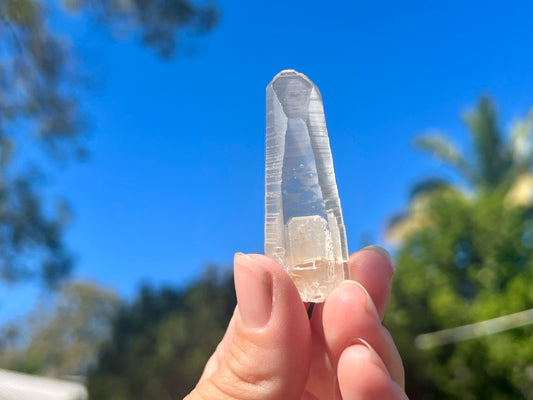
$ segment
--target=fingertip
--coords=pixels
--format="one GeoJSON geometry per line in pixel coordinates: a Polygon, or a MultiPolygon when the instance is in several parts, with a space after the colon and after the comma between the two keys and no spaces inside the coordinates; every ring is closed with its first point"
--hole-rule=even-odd
{"type": "Polygon", "coordinates": [[[270,319],[272,312],[272,277],[270,271],[265,268],[260,262],[253,258],[242,253],[236,253],[234,260],[234,280],[238,307],[241,319],[245,326],[253,329],[257,329],[267,324],[270,319]]]}
{"type": "Polygon", "coordinates": [[[361,339],[357,339],[354,344],[346,348],[341,355],[338,365],[338,378],[340,391],[344,400],[367,399],[379,399],[398,400],[407,398],[403,390],[390,376],[385,365],[379,356],[369,344],[361,339]]]}
{"type": "Polygon", "coordinates": [[[370,295],[377,309],[381,319],[384,317],[392,285],[392,279],[394,272],[394,265],[389,253],[384,249],[378,246],[370,246],[350,255],[349,262],[351,279],[362,284],[370,295]]]}
{"type": "Polygon", "coordinates": [[[394,259],[387,250],[382,247],[375,245],[371,245],[349,255],[349,263],[351,278],[354,279],[354,276],[359,274],[358,268],[360,268],[361,264],[372,264],[378,267],[380,273],[387,277],[391,278],[394,273],[396,268],[394,259]]]}
{"type": "Polygon", "coordinates": [[[396,267],[395,262],[393,258],[389,252],[384,248],[380,246],[376,245],[370,245],[365,247],[360,251],[372,251],[377,253],[387,260],[386,261],[390,264],[390,265],[394,273],[396,267]]]}
{"type": "Polygon", "coordinates": [[[338,364],[338,380],[343,399],[368,398],[380,398],[376,392],[382,386],[390,379],[386,370],[380,361],[374,360],[377,356],[368,344],[361,341],[346,348],[341,354],[338,364]]]}
{"type": "Polygon", "coordinates": [[[342,352],[349,345],[361,334],[368,335],[373,335],[380,330],[381,324],[374,305],[367,292],[359,283],[352,281],[344,281],[340,286],[333,290],[327,298],[324,304],[323,316],[324,336],[332,364],[336,366],[342,352]]]}
{"type": "Polygon", "coordinates": [[[250,253],[252,254],[247,254],[247,256],[255,260],[263,266],[263,267],[268,269],[272,271],[284,271],[282,267],[272,259],[271,258],[261,254],[250,253]]]}
{"type": "MultiPolygon", "coordinates": [[[[256,390],[266,391],[271,394],[264,398],[295,398],[295,394],[302,391],[306,381],[310,364],[311,334],[305,308],[295,287],[287,273],[270,258],[257,254],[245,255],[239,252],[234,259],[235,281],[238,304],[231,339],[227,349],[221,348],[217,355],[222,354],[225,359],[211,362],[210,367],[206,374],[209,378],[202,381],[202,390],[217,390],[221,387],[212,383],[221,383],[228,389],[230,394],[239,393],[246,384],[256,390]],[[213,365],[220,367],[213,373],[213,365]]],[[[252,393],[251,398],[261,398],[252,393]]]]}
{"type": "Polygon", "coordinates": [[[364,338],[377,352],[395,381],[403,384],[403,369],[401,359],[389,333],[382,325],[378,313],[367,292],[361,284],[351,281],[345,281],[328,296],[324,305],[323,317],[324,335],[325,340],[332,365],[337,366],[341,355],[347,347],[351,346],[357,338],[364,338]]]}
{"type": "Polygon", "coordinates": [[[271,278],[272,288],[272,296],[274,304],[274,312],[285,314],[290,313],[293,317],[302,313],[306,316],[306,308],[293,281],[286,271],[277,263],[272,259],[266,256],[259,254],[247,254],[237,253],[239,257],[245,258],[259,265],[263,269],[268,272],[271,278]]]}
{"type": "Polygon", "coordinates": [[[359,282],[352,280],[345,280],[336,288],[332,292],[328,298],[330,298],[329,303],[340,303],[342,306],[336,306],[340,309],[353,309],[354,304],[360,303],[365,305],[366,311],[375,316],[379,313],[378,312],[371,296],[365,287],[359,282]]]}
{"type": "Polygon", "coordinates": [[[248,254],[247,256],[258,263],[271,274],[274,287],[273,297],[279,301],[291,303],[291,307],[297,307],[306,312],[306,308],[294,283],[288,273],[279,264],[269,257],[259,254],[248,254]]]}

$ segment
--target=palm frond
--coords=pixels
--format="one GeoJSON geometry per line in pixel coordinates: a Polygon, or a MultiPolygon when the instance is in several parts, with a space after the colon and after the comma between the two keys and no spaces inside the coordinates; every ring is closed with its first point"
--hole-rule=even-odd
{"type": "Polygon", "coordinates": [[[410,191],[409,198],[411,202],[416,198],[424,195],[433,193],[437,190],[445,188],[450,188],[453,186],[448,182],[442,178],[434,177],[429,177],[431,178],[424,179],[413,185],[410,191]]]}
{"type": "Polygon", "coordinates": [[[485,189],[493,189],[497,187],[504,181],[513,165],[512,160],[512,155],[510,149],[505,145],[503,137],[498,126],[497,112],[491,100],[487,97],[482,97],[479,101],[478,106],[473,110],[465,114],[463,118],[470,131],[473,138],[476,158],[477,173],[476,174],[477,185],[485,189]]]}
{"type": "Polygon", "coordinates": [[[454,168],[468,180],[470,181],[472,173],[471,168],[459,149],[441,134],[437,133],[426,133],[414,138],[413,145],[416,149],[430,154],[438,159],[454,168]]]}

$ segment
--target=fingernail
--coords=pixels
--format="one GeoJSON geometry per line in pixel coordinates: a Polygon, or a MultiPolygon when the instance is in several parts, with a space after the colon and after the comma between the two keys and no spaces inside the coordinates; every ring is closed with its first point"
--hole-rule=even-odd
{"type": "Polygon", "coordinates": [[[376,245],[372,245],[365,247],[361,250],[368,250],[376,252],[386,258],[390,264],[393,270],[394,271],[396,267],[394,259],[386,249],[380,246],[376,245]]]}
{"type": "Polygon", "coordinates": [[[351,345],[361,345],[367,348],[369,353],[369,357],[371,361],[377,365],[381,366],[382,362],[379,356],[369,343],[364,340],[360,338],[358,338],[353,341],[351,345]]]}
{"type": "Polygon", "coordinates": [[[359,282],[351,280],[346,280],[341,283],[341,285],[350,285],[355,286],[364,293],[364,294],[366,298],[366,309],[371,313],[373,313],[377,315],[377,310],[373,301],[367,290],[359,282]]]}
{"type": "Polygon", "coordinates": [[[272,308],[272,278],[270,272],[263,267],[258,261],[242,253],[236,253],[234,259],[234,277],[238,307],[241,319],[244,325],[249,328],[259,328],[264,326],[270,319],[272,308]]]}

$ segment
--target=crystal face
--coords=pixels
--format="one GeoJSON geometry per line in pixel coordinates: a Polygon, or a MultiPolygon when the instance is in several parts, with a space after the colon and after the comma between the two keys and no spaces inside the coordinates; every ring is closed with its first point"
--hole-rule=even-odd
{"type": "Polygon", "coordinates": [[[317,87],[304,75],[293,70],[283,70],[268,85],[266,94],[267,110],[265,188],[265,254],[273,259],[286,269],[296,285],[303,300],[311,302],[323,302],[328,294],[344,280],[349,279],[348,266],[348,253],[346,235],[334,172],[321,95],[317,87]]]}

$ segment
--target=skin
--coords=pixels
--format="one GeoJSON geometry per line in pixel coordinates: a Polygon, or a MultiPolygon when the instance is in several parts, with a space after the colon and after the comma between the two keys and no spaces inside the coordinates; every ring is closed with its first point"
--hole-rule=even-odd
{"type": "Polygon", "coordinates": [[[262,255],[237,255],[235,259],[235,280],[238,303],[225,335],[207,364],[198,384],[185,400],[272,400],[287,399],[318,400],[407,399],[404,390],[404,372],[400,356],[390,335],[381,323],[389,299],[394,268],[391,259],[383,249],[372,246],[351,255],[349,262],[352,281],[346,281],[331,293],[324,303],[315,305],[311,321],[295,287],[287,273],[273,261],[262,255]]]}

